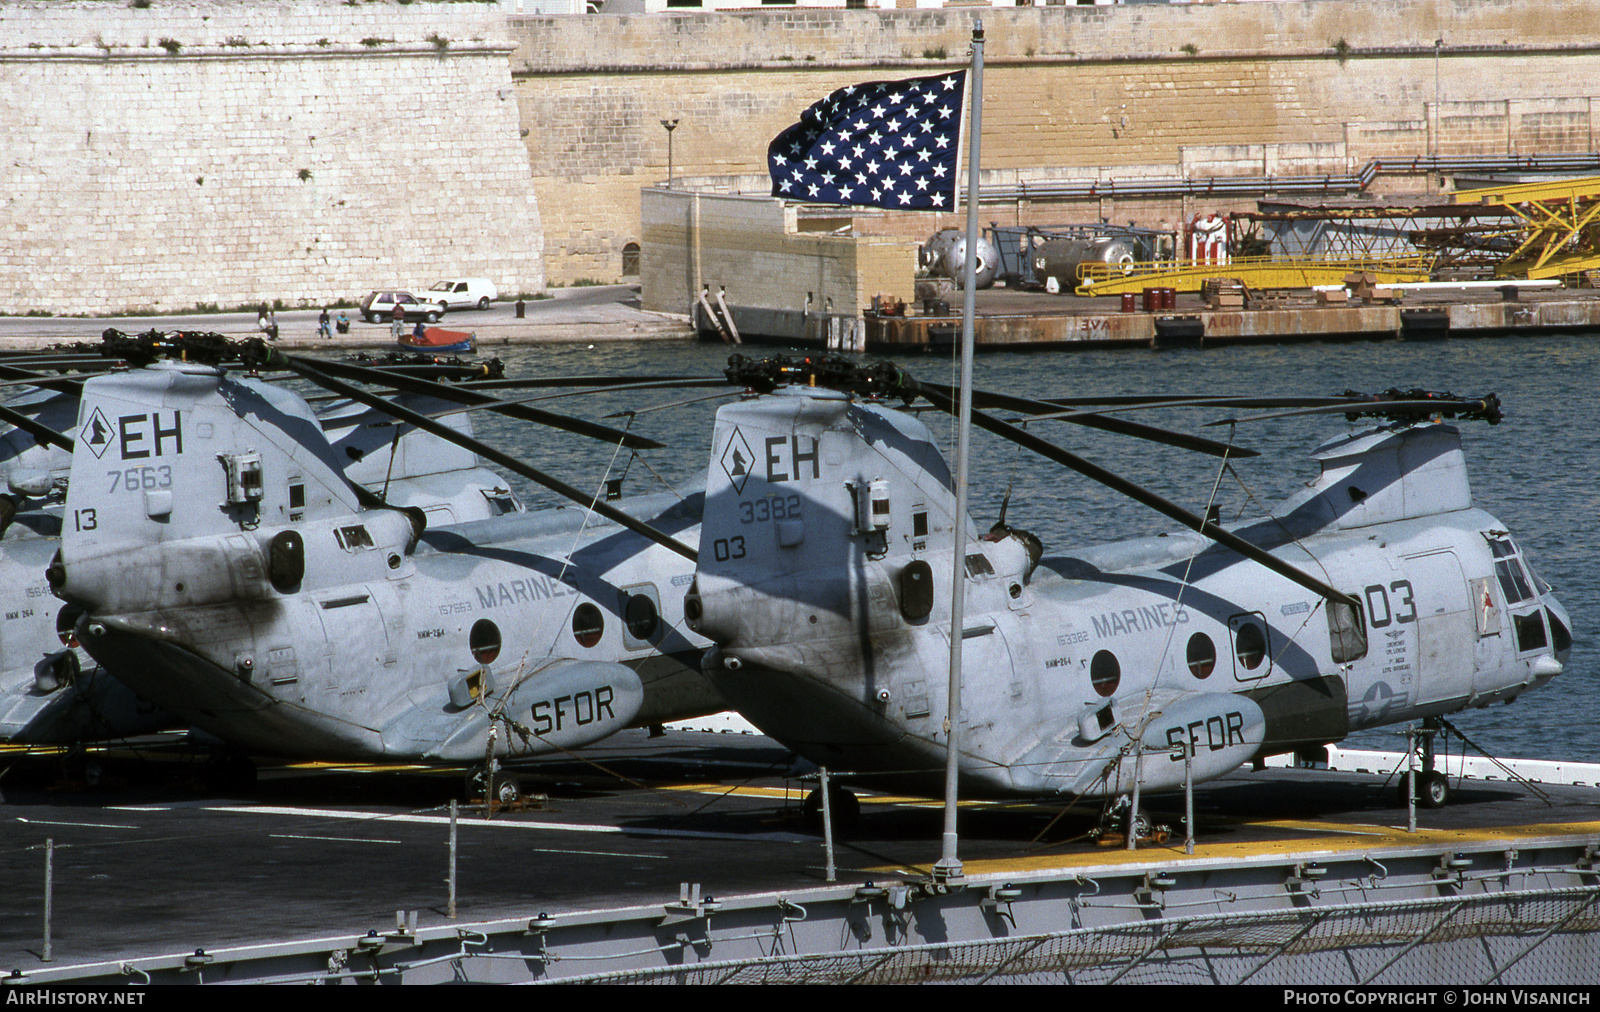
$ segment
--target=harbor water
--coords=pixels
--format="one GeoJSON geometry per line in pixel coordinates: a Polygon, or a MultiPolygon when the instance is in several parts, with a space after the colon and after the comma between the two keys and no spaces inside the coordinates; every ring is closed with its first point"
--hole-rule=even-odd
{"type": "MultiPolygon", "coordinates": [[[[1262,345],[1201,349],[989,353],[977,358],[976,387],[1032,397],[1080,397],[1118,394],[1291,396],[1422,388],[1470,396],[1497,393],[1506,415],[1501,423],[1461,422],[1475,501],[1503,522],[1572,614],[1574,643],[1570,665],[1553,684],[1512,703],[1455,715],[1452,721],[1490,755],[1600,763],[1600,692],[1594,623],[1600,611],[1600,485],[1600,398],[1590,385],[1600,372],[1600,334],[1441,340],[1262,345]]],[[[1199,514],[1214,500],[1225,520],[1261,515],[1318,473],[1308,455],[1321,441],[1350,429],[1342,415],[1312,415],[1205,428],[1203,423],[1259,411],[1165,409],[1128,415],[1142,422],[1228,440],[1262,453],[1221,472],[1217,459],[1056,421],[1034,422],[1032,431],[1199,514]]],[[[720,392],[687,387],[665,391],[605,392],[538,402],[543,407],[595,419],[620,411],[637,411],[631,418],[609,419],[669,444],[631,459],[627,451],[493,416],[474,417],[480,435],[581,488],[599,488],[606,478],[624,477],[629,495],[703,483],[717,399],[702,399],[720,392]]],[[[1111,491],[980,431],[973,444],[971,509],[980,529],[992,524],[1009,492],[1008,524],[1039,534],[1049,555],[1069,552],[1073,547],[1172,530],[1173,523],[1111,491]]],[[[730,349],[723,345],[659,342],[549,345],[496,349],[512,376],[720,376],[730,349]]],[[[896,360],[919,378],[954,384],[959,363],[931,353],[896,360]]],[[[1350,746],[1400,751],[1406,742],[1398,728],[1351,738],[1350,746]]],[[[928,414],[929,425],[953,448],[954,426],[946,417],[928,414]]],[[[549,493],[518,483],[531,506],[557,504],[549,493]]],[[[752,357],[776,351],[745,348],[752,357]]]]}

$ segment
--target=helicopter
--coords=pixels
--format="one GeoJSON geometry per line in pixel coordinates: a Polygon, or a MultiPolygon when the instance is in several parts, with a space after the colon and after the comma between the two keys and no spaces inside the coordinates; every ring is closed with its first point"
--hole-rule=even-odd
{"type": "MultiPolygon", "coordinates": [[[[1560,675],[1571,648],[1570,618],[1502,522],[1472,504],[1459,427],[1436,416],[1498,421],[1499,401],[1418,393],[1336,397],[1307,410],[1377,418],[1315,450],[1321,476],[1263,516],[1227,524],[1191,513],[987,411],[973,410],[973,422],[1153,507],[1186,529],[1048,554],[1037,538],[1000,520],[987,532],[956,512],[952,473],[926,425],[906,409],[920,398],[954,414],[949,390],[920,383],[896,367],[780,361],[730,368],[760,395],[719,409],[707,475],[703,548],[685,607],[690,627],[716,644],[703,661],[707,676],[746,719],[814,764],[929,797],[942,793],[949,737],[946,683],[953,634],[962,637],[957,777],[962,796],[1098,799],[1126,810],[1129,797],[1204,782],[1271,754],[1309,755],[1355,731],[1514,700],[1560,675]],[[950,628],[955,551],[962,551],[966,608],[959,633],[950,628]]],[[[1414,789],[1425,807],[1445,805],[1450,783],[1432,766],[1431,735],[1423,735],[1423,769],[1414,789]]],[[[975,394],[975,405],[1103,420],[1107,412],[975,394]]]]}
{"type": "MultiPolygon", "coordinates": [[[[550,480],[586,508],[514,513],[434,527],[417,507],[398,508],[356,494],[331,443],[303,397],[251,375],[257,369],[283,369],[538,481],[548,477],[434,419],[337,377],[334,372],[412,391],[427,387],[393,373],[298,359],[248,341],[245,372],[202,361],[165,359],[83,382],[79,428],[106,438],[76,440],[57,560],[47,573],[51,588],[77,617],[74,628],[87,653],[138,694],[248,754],[335,761],[396,760],[470,766],[470,785],[490,780],[496,801],[515,801],[521,787],[498,769],[505,762],[587,745],[625,727],[653,725],[726,709],[697,667],[706,642],[682,629],[680,588],[690,583],[702,498],[665,494],[607,503],[550,480]]],[[[583,423],[630,446],[660,445],[633,435],[583,423]]]]}
{"type": "MultiPolygon", "coordinates": [[[[60,536],[60,516],[71,467],[69,447],[77,433],[79,397],[74,380],[65,390],[35,389],[11,400],[6,408],[66,437],[55,442],[43,441],[18,426],[0,432],[0,473],[4,473],[6,520],[0,544],[0,609],[5,625],[0,637],[0,741],[31,745],[68,745],[155,733],[181,726],[183,722],[153,705],[104,672],[77,647],[73,610],[57,612],[45,575],[60,536]]],[[[474,520],[525,509],[504,478],[480,465],[474,453],[416,429],[402,431],[385,416],[357,402],[343,400],[325,406],[317,415],[349,480],[390,502],[417,506],[435,523],[474,520]]],[[[399,400],[419,410],[439,410],[447,402],[400,393],[399,400]]],[[[470,437],[470,416],[449,415],[446,423],[470,437]]],[[[433,369],[433,375],[478,375],[482,369],[456,370],[433,369]]]]}

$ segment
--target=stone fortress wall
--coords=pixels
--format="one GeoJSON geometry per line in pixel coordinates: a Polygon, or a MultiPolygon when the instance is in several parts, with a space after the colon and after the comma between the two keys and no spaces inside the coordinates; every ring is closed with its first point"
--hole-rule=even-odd
{"type": "Polygon", "coordinates": [[[357,297],[378,286],[422,286],[449,275],[486,276],[511,294],[544,288],[542,227],[509,77],[505,21],[495,3],[344,3],[339,0],[131,0],[0,1],[0,146],[6,165],[0,201],[0,313],[108,313],[267,303],[312,304],[357,297]]]}
{"type": "MultiPolygon", "coordinates": [[[[486,275],[512,294],[582,279],[621,279],[626,247],[642,241],[641,190],[667,178],[668,140],[659,120],[673,117],[674,175],[700,181],[764,175],[765,144],[813,101],[850,82],[936,72],[962,64],[976,13],[987,26],[984,181],[1354,172],[1373,157],[1594,152],[1600,0],[1289,0],[1272,3],[867,11],[784,9],[635,16],[518,16],[516,3],[360,0],[0,0],[0,131],[7,168],[0,204],[0,312],[96,312],[347,299],[383,284],[421,285],[446,274],[486,275]]],[[[1232,206],[1098,200],[1086,206],[1012,203],[984,209],[984,221],[1141,220],[1232,206]]],[[[862,230],[922,237],[957,219],[858,218],[862,230]]],[[[1437,188],[1437,178],[1383,177],[1379,189],[1437,188]]]]}

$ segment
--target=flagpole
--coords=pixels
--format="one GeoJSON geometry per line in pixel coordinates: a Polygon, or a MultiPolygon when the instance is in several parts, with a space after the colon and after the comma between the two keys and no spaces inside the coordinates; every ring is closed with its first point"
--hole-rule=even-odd
{"type": "Polygon", "coordinates": [[[968,507],[968,456],[970,432],[976,275],[984,31],[981,19],[975,20],[971,45],[972,63],[969,83],[968,176],[965,255],[963,259],[963,315],[961,349],[962,358],[959,401],[955,484],[956,500],[953,537],[952,604],[948,697],[946,727],[947,750],[942,853],[933,870],[935,880],[951,884],[965,878],[959,855],[956,816],[960,737],[960,703],[965,584],[966,530],[968,507]]]}

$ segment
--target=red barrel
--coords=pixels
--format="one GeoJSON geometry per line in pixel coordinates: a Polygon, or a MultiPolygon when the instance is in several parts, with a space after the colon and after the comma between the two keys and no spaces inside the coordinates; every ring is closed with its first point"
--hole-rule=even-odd
{"type": "Polygon", "coordinates": [[[1176,292],[1175,288],[1159,288],[1160,300],[1160,305],[1163,310],[1171,310],[1175,309],[1176,303],[1176,292]]]}
{"type": "Polygon", "coordinates": [[[1135,294],[1130,292],[1126,292],[1121,294],[1121,312],[1126,313],[1134,312],[1136,308],[1135,294]]]}
{"type": "Polygon", "coordinates": [[[1159,307],[1159,294],[1158,289],[1151,287],[1145,287],[1142,292],[1142,303],[1144,312],[1155,312],[1159,307]]]}

